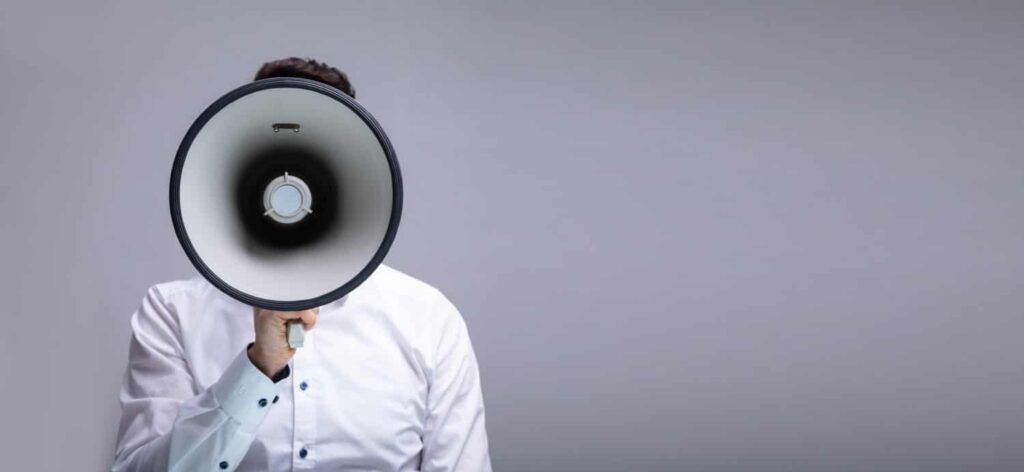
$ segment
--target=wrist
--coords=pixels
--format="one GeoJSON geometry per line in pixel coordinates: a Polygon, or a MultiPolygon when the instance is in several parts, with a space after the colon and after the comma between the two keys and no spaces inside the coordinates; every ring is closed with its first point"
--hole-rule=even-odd
{"type": "Polygon", "coordinates": [[[268,377],[272,378],[283,369],[287,366],[289,357],[270,355],[260,349],[259,346],[254,343],[248,346],[247,351],[248,356],[253,365],[268,377]]]}

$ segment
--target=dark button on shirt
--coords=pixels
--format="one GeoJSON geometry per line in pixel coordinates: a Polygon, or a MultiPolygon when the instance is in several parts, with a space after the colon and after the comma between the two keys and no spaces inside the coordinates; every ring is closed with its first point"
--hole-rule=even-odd
{"type": "Polygon", "coordinates": [[[306,458],[306,457],[308,454],[308,452],[306,448],[302,448],[299,452],[300,459],[301,458],[306,458]]]}

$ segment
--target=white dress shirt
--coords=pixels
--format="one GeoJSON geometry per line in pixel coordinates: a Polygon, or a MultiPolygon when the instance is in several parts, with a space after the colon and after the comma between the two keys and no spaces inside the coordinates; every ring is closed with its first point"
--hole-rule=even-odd
{"type": "Polygon", "coordinates": [[[200,277],[152,286],[131,321],[132,331],[129,363],[120,395],[122,415],[113,471],[339,471],[491,471],[478,367],[464,320],[454,306],[437,289],[382,264],[370,278],[345,297],[320,308],[316,324],[290,362],[284,379],[274,382],[252,364],[245,351],[254,338],[252,309],[225,295],[200,277]]]}

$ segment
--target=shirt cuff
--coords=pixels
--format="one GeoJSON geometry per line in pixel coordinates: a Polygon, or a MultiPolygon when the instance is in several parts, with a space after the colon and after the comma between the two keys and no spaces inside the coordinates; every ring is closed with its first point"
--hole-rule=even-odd
{"type": "Polygon", "coordinates": [[[241,424],[242,429],[248,431],[254,431],[268,412],[274,403],[278,393],[278,386],[250,361],[246,348],[232,362],[223,373],[218,381],[211,387],[215,398],[220,406],[228,415],[241,424]]]}

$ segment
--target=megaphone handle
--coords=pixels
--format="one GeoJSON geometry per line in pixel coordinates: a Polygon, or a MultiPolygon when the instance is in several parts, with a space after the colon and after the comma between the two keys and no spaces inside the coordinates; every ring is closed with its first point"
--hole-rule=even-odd
{"type": "Polygon", "coordinates": [[[288,343],[291,348],[299,348],[303,346],[305,334],[302,321],[298,319],[294,319],[287,322],[287,337],[288,343]]]}

